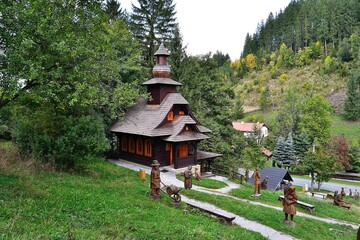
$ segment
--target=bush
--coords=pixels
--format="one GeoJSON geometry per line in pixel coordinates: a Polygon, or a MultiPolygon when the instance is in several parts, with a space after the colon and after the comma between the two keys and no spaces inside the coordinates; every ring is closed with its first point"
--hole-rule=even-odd
{"type": "Polygon", "coordinates": [[[96,116],[82,116],[78,117],[66,116],[59,116],[53,117],[35,113],[30,116],[17,119],[13,133],[14,139],[20,150],[23,155],[30,156],[43,163],[50,163],[61,169],[69,169],[82,166],[104,151],[105,151],[108,145],[105,136],[105,129],[101,119],[96,116]]]}

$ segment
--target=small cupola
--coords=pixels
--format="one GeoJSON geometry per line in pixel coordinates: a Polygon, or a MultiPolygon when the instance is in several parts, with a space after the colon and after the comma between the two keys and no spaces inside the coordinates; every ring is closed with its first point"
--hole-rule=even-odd
{"type": "Polygon", "coordinates": [[[153,68],[153,74],[152,74],[154,78],[170,78],[170,68],[168,64],[167,63],[167,59],[170,55],[168,51],[164,46],[162,42],[159,48],[155,53],[154,55],[156,58],[156,64],[153,68]]]}
{"type": "Polygon", "coordinates": [[[150,94],[151,98],[148,102],[148,104],[160,104],[166,96],[170,93],[177,93],[176,87],[183,85],[175,80],[170,79],[170,67],[167,63],[167,59],[170,55],[168,51],[162,43],[159,48],[154,55],[156,58],[156,64],[153,68],[152,74],[153,78],[143,83],[143,85],[147,86],[147,90],[150,94]]]}

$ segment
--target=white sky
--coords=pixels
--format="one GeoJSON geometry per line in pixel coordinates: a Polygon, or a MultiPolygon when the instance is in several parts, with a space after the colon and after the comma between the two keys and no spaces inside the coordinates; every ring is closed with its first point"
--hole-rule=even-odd
{"type": "MultiPolygon", "coordinates": [[[[292,0],[173,0],[173,3],[176,3],[177,19],[179,23],[181,33],[183,36],[183,44],[187,46],[187,53],[193,55],[205,54],[209,52],[214,53],[218,50],[225,54],[229,54],[232,60],[238,59],[243,49],[246,33],[254,34],[258,24],[263,19],[265,22],[270,12],[276,13],[285,8],[292,0]]],[[[131,2],[137,5],[137,0],[117,0],[121,3],[121,7],[131,11],[131,2]]]]}

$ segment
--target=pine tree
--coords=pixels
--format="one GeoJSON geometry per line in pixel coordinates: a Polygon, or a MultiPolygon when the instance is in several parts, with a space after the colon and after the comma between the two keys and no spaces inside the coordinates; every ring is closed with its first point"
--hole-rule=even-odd
{"type": "Polygon", "coordinates": [[[112,21],[119,18],[123,17],[125,13],[121,7],[120,3],[116,0],[108,0],[106,1],[105,10],[106,12],[109,16],[111,21],[112,21]]]}
{"type": "Polygon", "coordinates": [[[284,159],[286,154],[284,153],[285,145],[285,139],[283,137],[279,137],[277,140],[274,151],[273,156],[273,166],[275,166],[275,162],[278,167],[283,167],[282,162],[283,164],[283,159],[284,159]]]}
{"type": "Polygon", "coordinates": [[[169,42],[173,37],[174,31],[176,27],[175,6],[172,0],[138,0],[139,4],[139,8],[132,3],[132,14],[130,15],[129,24],[131,30],[135,38],[142,44],[143,50],[143,56],[146,65],[150,67],[154,65],[153,56],[158,46],[162,42],[169,42]]]}
{"type": "Polygon", "coordinates": [[[308,138],[305,132],[301,132],[300,134],[295,136],[294,139],[294,146],[295,154],[298,160],[301,161],[302,161],[308,151],[311,146],[310,140],[308,138]]]}
{"type": "Polygon", "coordinates": [[[168,45],[168,49],[170,50],[171,54],[169,59],[169,63],[171,66],[171,74],[173,80],[179,81],[181,77],[182,63],[183,60],[186,56],[186,45],[184,48],[183,43],[183,41],[178,24],[175,26],[174,37],[172,40],[168,45]]]}
{"type": "Polygon", "coordinates": [[[352,74],[349,79],[347,93],[347,97],[344,106],[344,117],[349,120],[357,120],[360,116],[360,78],[359,74],[352,74]]]}

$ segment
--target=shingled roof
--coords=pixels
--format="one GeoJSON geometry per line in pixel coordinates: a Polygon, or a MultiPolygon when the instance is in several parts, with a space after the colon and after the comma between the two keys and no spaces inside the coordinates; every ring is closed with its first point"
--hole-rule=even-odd
{"type": "Polygon", "coordinates": [[[135,134],[152,137],[163,136],[169,136],[166,140],[176,142],[188,140],[199,140],[208,138],[206,135],[202,134],[210,131],[210,130],[202,126],[190,116],[176,116],[174,120],[168,123],[160,125],[167,116],[169,112],[175,104],[188,105],[188,102],[178,93],[169,93],[160,105],[147,105],[146,99],[141,99],[134,107],[129,110],[125,116],[125,119],[114,124],[110,129],[111,132],[135,134]],[[201,133],[194,133],[191,135],[188,133],[181,133],[185,126],[186,125],[192,125],[201,133]]]}
{"type": "MultiPolygon", "coordinates": [[[[291,181],[293,181],[292,177],[291,177],[289,172],[285,169],[281,168],[269,167],[263,168],[265,169],[260,170],[261,180],[262,182],[265,177],[268,177],[267,190],[272,190],[274,191],[280,189],[281,182],[284,180],[291,181]]],[[[249,180],[250,184],[254,185],[254,176],[252,176],[249,180]]]]}
{"type": "Polygon", "coordinates": [[[182,86],[182,84],[176,81],[169,78],[153,78],[143,83],[143,85],[161,84],[173,85],[178,86],[182,86]]]}

